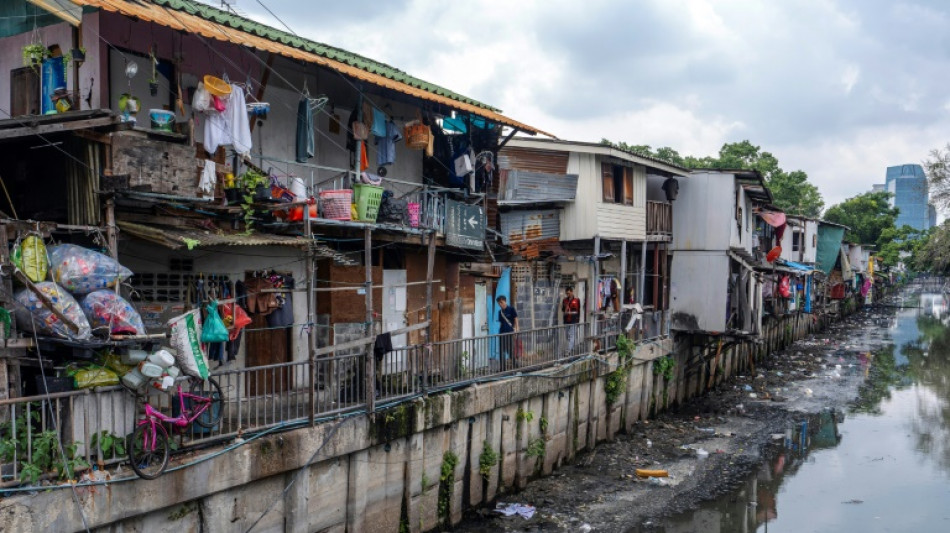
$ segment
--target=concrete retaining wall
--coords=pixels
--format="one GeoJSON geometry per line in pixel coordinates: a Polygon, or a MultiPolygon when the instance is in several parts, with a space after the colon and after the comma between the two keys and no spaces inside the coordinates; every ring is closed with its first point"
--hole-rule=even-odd
{"type": "MultiPolygon", "coordinates": [[[[763,357],[826,324],[810,315],[793,315],[766,322],[760,343],[714,344],[705,362],[698,338],[665,339],[636,347],[632,363],[615,372],[619,365],[616,353],[602,360],[591,359],[526,376],[486,383],[409,402],[371,416],[360,415],[259,438],[188,468],[171,472],[154,481],[135,480],[104,487],[78,489],[78,496],[86,521],[94,531],[243,532],[260,519],[253,531],[332,532],[424,531],[461,520],[463,508],[487,503],[500,494],[523,487],[534,477],[547,474],[586,450],[660,411],[692,398],[736,373],[747,371],[763,357]],[[653,371],[657,359],[673,352],[677,362],[669,379],[653,371]],[[480,459],[486,448],[498,456],[497,463],[480,472],[480,459]],[[618,391],[610,404],[604,384],[609,382],[618,391]]],[[[8,531],[82,531],[82,516],[70,490],[57,490],[6,499],[0,505],[0,516],[8,531]]]]}

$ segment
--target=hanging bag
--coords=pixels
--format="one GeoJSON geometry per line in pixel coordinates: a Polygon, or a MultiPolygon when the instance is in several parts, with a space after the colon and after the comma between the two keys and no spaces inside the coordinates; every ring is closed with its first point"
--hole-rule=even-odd
{"type": "Polygon", "coordinates": [[[46,247],[41,236],[30,234],[15,246],[12,256],[12,260],[15,266],[21,270],[32,282],[37,283],[45,280],[47,276],[49,266],[46,247]]]}
{"type": "Polygon", "coordinates": [[[224,323],[217,310],[218,305],[217,301],[213,301],[206,307],[207,315],[202,327],[201,340],[202,343],[216,343],[227,342],[229,339],[229,333],[224,323]]]}
{"type": "Polygon", "coordinates": [[[415,150],[422,150],[426,149],[430,141],[432,133],[429,127],[423,123],[421,119],[417,119],[406,123],[404,127],[404,137],[408,148],[415,150]]]}

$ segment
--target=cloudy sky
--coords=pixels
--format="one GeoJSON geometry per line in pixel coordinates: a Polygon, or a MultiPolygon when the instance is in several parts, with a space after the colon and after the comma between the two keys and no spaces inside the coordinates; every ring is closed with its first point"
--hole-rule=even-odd
{"type": "MultiPolygon", "coordinates": [[[[723,143],[747,139],[776,155],[785,170],[804,169],[830,205],[869,189],[872,183],[883,182],[887,165],[921,162],[930,150],[950,140],[950,1],[827,0],[765,1],[691,0],[640,0],[636,1],[496,0],[449,2],[442,0],[349,0],[345,2],[312,2],[301,0],[261,0],[298,34],[380,60],[420,77],[503,109],[506,114],[565,139],[595,141],[605,138],[636,144],[672,147],[687,155],[714,155],[723,143]]],[[[237,9],[251,17],[281,27],[256,0],[238,0],[237,9]]]]}

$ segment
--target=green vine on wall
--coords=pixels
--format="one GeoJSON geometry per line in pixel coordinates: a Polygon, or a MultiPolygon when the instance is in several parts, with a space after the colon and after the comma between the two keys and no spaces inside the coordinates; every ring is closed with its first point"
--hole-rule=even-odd
{"type": "Polygon", "coordinates": [[[443,461],[441,466],[438,503],[438,515],[443,525],[450,526],[450,516],[451,502],[454,486],[455,470],[458,464],[459,460],[458,456],[452,451],[446,451],[443,456],[443,461]]]}
{"type": "Polygon", "coordinates": [[[667,380],[672,379],[676,363],[675,359],[670,356],[666,356],[657,359],[654,361],[653,368],[654,375],[662,375],[667,380]]]}
{"type": "Polygon", "coordinates": [[[499,455],[492,447],[488,440],[483,440],[483,449],[479,459],[479,472],[482,477],[487,480],[491,474],[491,469],[498,464],[499,455]]]}

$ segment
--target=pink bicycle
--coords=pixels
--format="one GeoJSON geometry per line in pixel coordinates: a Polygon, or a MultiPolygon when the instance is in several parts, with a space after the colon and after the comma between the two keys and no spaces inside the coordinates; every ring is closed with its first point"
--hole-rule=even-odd
{"type": "Polygon", "coordinates": [[[179,414],[174,417],[166,416],[148,403],[144,403],[145,416],[138,421],[128,443],[127,449],[131,467],[139,477],[150,480],[161,476],[167,467],[170,455],[169,436],[165,423],[182,432],[193,423],[203,428],[212,429],[219,423],[222,415],[223,396],[219,385],[212,377],[204,381],[190,377],[190,392],[183,392],[181,384],[177,384],[177,396],[179,404],[179,414]]]}

